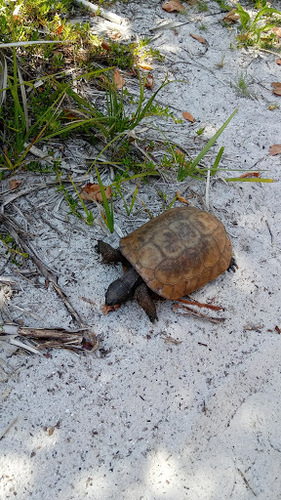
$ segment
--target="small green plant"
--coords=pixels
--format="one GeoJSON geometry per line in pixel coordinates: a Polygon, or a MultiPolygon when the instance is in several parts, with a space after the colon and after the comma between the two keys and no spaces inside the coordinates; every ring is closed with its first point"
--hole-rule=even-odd
{"type": "Polygon", "coordinates": [[[54,160],[53,163],[44,165],[41,162],[37,161],[31,160],[22,165],[25,171],[35,172],[41,174],[61,173],[59,165],[59,162],[54,160]]]}
{"type": "Polygon", "coordinates": [[[3,123],[8,132],[5,139],[5,147],[0,162],[0,169],[12,172],[21,166],[25,167],[26,161],[26,157],[32,146],[42,139],[47,130],[56,120],[61,101],[64,95],[64,91],[55,99],[45,113],[40,116],[30,128],[29,125],[29,120],[24,89],[24,85],[28,85],[28,82],[19,82],[17,75],[17,62],[14,57],[13,66],[14,77],[8,76],[8,87],[11,97],[11,105],[6,107],[3,117],[3,123]]]}
{"type": "Polygon", "coordinates": [[[248,87],[249,85],[247,79],[247,74],[245,73],[240,73],[240,76],[239,74],[236,81],[233,85],[238,95],[239,95],[242,97],[249,97],[250,95],[250,93],[248,87]]]}
{"type": "Polygon", "coordinates": [[[225,2],[223,1],[225,0],[215,0],[218,5],[220,6],[221,10],[226,12],[231,10],[233,7],[225,2]]]}
{"type": "Polygon", "coordinates": [[[281,20],[281,13],[278,9],[272,8],[266,5],[264,6],[258,11],[253,20],[248,12],[244,10],[240,3],[237,3],[237,12],[240,18],[241,23],[242,27],[242,33],[237,37],[241,45],[249,46],[250,45],[260,45],[261,41],[261,38],[264,33],[268,32],[267,38],[267,42],[277,42],[277,38],[272,31],[276,24],[277,19],[281,20]]]}
{"type": "Polygon", "coordinates": [[[116,183],[115,186],[116,190],[120,196],[123,202],[127,215],[130,215],[133,209],[136,199],[137,194],[139,189],[139,186],[137,185],[133,193],[132,198],[130,205],[128,205],[124,196],[122,192],[120,183],[116,183]]]}
{"type": "Polygon", "coordinates": [[[17,257],[28,258],[28,254],[26,252],[22,252],[18,247],[14,239],[8,234],[9,235],[4,235],[0,233],[0,241],[2,242],[6,249],[5,254],[10,256],[13,263],[19,266],[21,263],[18,259],[17,257]]]}
{"type": "Polygon", "coordinates": [[[201,136],[204,132],[206,127],[202,127],[204,128],[201,128],[195,131],[195,132],[197,136],[201,136]]]}
{"type": "Polygon", "coordinates": [[[223,55],[220,62],[216,64],[216,68],[218,69],[222,69],[224,66],[224,61],[225,55],[223,55]]]}
{"type": "MultiPolygon", "coordinates": [[[[156,96],[165,86],[171,82],[165,80],[162,84],[152,95],[149,99],[146,99],[145,89],[146,77],[142,78],[138,72],[139,80],[139,94],[137,103],[133,112],[128,111],[128,94],[125,88],[118,90],[112,78],[105,78],[106,112],[101,111],[92,103],[81,97],[71,89],[70,84],[62,89],[74,101],[78,108],[78,113],[76,118],[69,123],[63,124],[53,132],[45,134],[45,138],[50,138],[55,136],[67,134],[79,128],[89,127],[93,129],[97,129],[107,144],[98,156],[96,160],[109,148],[111,148],[116,141],[121,145],[128,134],[128,133],[137,127],[143,119],[152,116],[164,116],[167,118],[174,115],[169,112],[168,108],[164,108],[154,103],[156,96]],[[83,119],[78,118],[79,113],[83,119]]],[[[105,70],[98,70],[101,74],[105,70]]]]}
{"type": "Polygon", "coordinates": [[[109,42],[109,51],[107,51],[107,59],[108,65],[112,66],[116,66],[121,69],[131,69],[135,62],[134,48],[131,44],[122,45],[116,42],[109,42]]]}
{"type": "Polygon", "coordinates": [[[209,9],[207,2],[203,1],[198,1],[197,3],[197,7],[199,12],[207,12],[209,9]]]}
{"type": "Polygon", "coordinates": [[[157,192],[158,196],[166,203],[167,199],[167,193],[165,193],[161,190],[159,189],[157,192]]]}
{"type": "Polygon", "coordinates": [[[61,179],[57,188],[58,192],[62,192],[69,207],[70,211],[69,213],[76,216],[77,218],[81,219],[83,218],[81,214],[78,209],[78,200],[75,200],[73,197],[69,192],[66,187],[65,184],[61,182],[61,179]]]}
{"type": "Polygon", "coordinates": [[[125,43],[119,43],[114,41],[110,41],[102,43],[99,49],[100,54],[104,56],[106,60],[108,65],[117,67],[120,69],[131,69],[139,63],[143,62],[148,58],[163,61],[164,57],[158,49],[147,47],[150,41],[148,37],[137,42],[125,43]]]}

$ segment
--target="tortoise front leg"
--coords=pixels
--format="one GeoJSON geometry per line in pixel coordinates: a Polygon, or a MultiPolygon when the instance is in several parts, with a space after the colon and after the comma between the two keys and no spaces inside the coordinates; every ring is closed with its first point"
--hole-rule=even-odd
{"type": "Polygon", "coordinates": [[[105,302],[107,306],[113,305],[120,304],[125,302],[133,296],[133,292],[135,288],[142,279],[137,272],[132,266],[127,272],[125,272],[122,276],[111,283],[108,288],[105,295],[105,302]]]}
{"type": "Polygon", "coordinates": [[[123,262],[124,258],[119,249],[115,249],[110,245],[101,240],[98,240],[96,247],[97,250],[101,255],[104,263],[112,263],[123,262]]]}
{"type": "Polygon", "coordinates": [[[134,297],[146,313],[148,316],[151,322],[158,320],[156,309],[155,305],[150,295],[147,285],[143,282],[141,284],[137,286],[134,292],[134,297]]]}

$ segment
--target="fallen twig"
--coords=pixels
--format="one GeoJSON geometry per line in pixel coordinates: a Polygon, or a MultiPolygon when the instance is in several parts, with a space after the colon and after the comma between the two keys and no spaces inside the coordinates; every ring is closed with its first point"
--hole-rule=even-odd
{"type": "Polygon", "coordinates": [[[75,350],[96,350],[98,347],[98,343],[94,334],[90,334],[87,331],[87,339],[85,342],[83,334],[86,329],[73,330],[71,331],[61,328],[32,328],[24,327],[14,324],[7,323],[2,325],[2,331],[0,334],[0,340],[5,340],[6,336],[11,344],[25,349],[33,353],[38,353],[38,349],[49,348],[63,348],[75,350]],[[33,341],[35,344],[35,348],[29,344],[25,344],[16,338],[17,336],[26,338],[33,341]]]}
{"type": "Polygon", "coordinates": [[[178,301],[185,304],[194,305],[200,308],[205,308],[217,311],[222,310],[224,311],[225,309],[224,308],[220,306],[216,306],[211,304],[203,303],[197,301],[193,299],[190,300],[186,299],[178,299],[178,301]]]}
{"type": "Polygon", "coordinates": [[[0,435],[0,441],[10,429],[16,422],[18,418],[17,416],[7,427],[0,435]]]}
{"type": "MultiPolygon", "coordinates": [[[[41,354],[38,350],[38,349],[28,344],[24,343],[18,339],[14,337],[13,337],[9,339],[9,344],[10,344],[16,347],[15,351],[17,351],[18,348],[21,348],[31,353],[36,354],[41,354]]],[[[0,333],[0,340],[2,340],[1,335],[0,333]]],[[[5,340],[4,338],[3,340],[5,340]]]]}
{"type": "Polygon", "coordinates": [[[97,6],[91,3],[86,0],[75,0],[75,2],[79,5],[81,5],[87,8],[96,14],[114,23],[121,24],[123,19],[119,16],[113,13],[107,11],[99,6],[97,6]]]}
{"type": "Polygon", "coordinates": [[[250,485],[248,481],[242,471],[238,468],[237,469],[237,470],[241,476],[247,488],[252,492],[254,496],[258,496],[257,495],[250,485]]]}
{"type": "Polygon", "coordinates": [[[183,310],[187,312],[182,312],[182,314],[198,316],[204,319],[206,319],[214,323],[218,323],[222,322],[226,320],[226,318],[218,318],[209,316],[201,312],[195,310],[180,303],[178,303],[174,305],[174,311],[176,311],[178,309],[185,309],[183,310]]]}

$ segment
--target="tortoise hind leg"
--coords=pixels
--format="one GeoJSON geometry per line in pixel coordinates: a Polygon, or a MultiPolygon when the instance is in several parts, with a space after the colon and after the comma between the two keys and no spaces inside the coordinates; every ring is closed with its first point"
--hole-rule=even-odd
{"type": "Polygon", "coordinates": [[[147,286],[143,281],[141,284],[137,286],[134,292],[134,297],[147,314],[151,322],[158,320],[156,309],[155,305],[149,293],[149,291],[147,286]]]}

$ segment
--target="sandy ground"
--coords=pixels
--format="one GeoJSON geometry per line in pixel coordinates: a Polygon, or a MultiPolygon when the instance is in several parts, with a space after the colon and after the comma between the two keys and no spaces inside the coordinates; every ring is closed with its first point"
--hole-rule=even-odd
{"type": "MultiPolygon", "coordinates": [[[[139,200],[129,218],[121,205],[116,207],[116,231],[112,236],[100,225],[87,226],[70,215],[61,195],[52,189],[36,190],[6,207],[5,213],[14,217],[32,236],[32,245],[40,256],[59,276],[59,284],[84,321],[99,337],[101,350],[93,354],[52,350],[49,357],[29,354],[23,351],[9,355],[3,346],[0,358],[1,392],[0,435],[12,424],[0,441],[0,497],[8,499],[81,499],[168,500],[281,499],[280,367],[281,339],[274,327],[281,327],[280,256],[281,241],[280,178],[280,156],[269,156],[269,146],[281,143],[280,109],[269,110],[269,105],[281,102],[272,92],[271,82],[281,80],[281,71],[273,54],[235,49],[236,27],[226,28],[221,25],[222,14],[217,4],[208,2],[209,10],[203,14],[188,6],[188,17],[165,13],[160,2],[150,1],[116,6],[116,12],[125,19],[120,29],[124,38],[153,36],[152,45],[166,55],[165,62],[153,64],[156,87],[168,71],[170,79],[189,80],[167,86],[158,98],[162,104],[170,105],[178,118],[184,110],[191,112],[197,122],[175,125],[171,120],[165,127],[166,135],[195,155],[235,109],[239,110],[206,160],[211,165],[220,145],[224,145],[223,170],[210,184],[210,210],[223,221],[230,235],[239,268],[235,274],[227,273],[193,294],[195,299],[224,306],[224,322],[215,324],[207,320],[174,312],[172,301],[157,302],[159,321],[153,325],[133,300],[105,317],[101,312],[106,286],[121,273],[119,266],[105,267],[95,249],[96,239],[103,238],[117,246],[120,233],[126,234],[149,219],[139,200]],[[262,177],[273,178],[275,183],[226,183],[221,179],[260,169],[262,177]],[[238,94],[235,84],[241,74],[247,79],[249,94],[245,97],[238,94]],[[173,22],[177,32],[171,29],[151,30],[164,22],[173,22]],[[206,37],[207,47],[189,36],[191,32],[206,37]],[[194,142],[195,131],[204,127],[204,134],[194,142]],[[216,67],[223,59],[223,68],[216,67]]],[[[77,327],[61,300],[36,272],[25,280],[13,265],[1,256],[1,273],[16,280],[18,291],[7,304],[3,316],[33,327],[77,327]]],[[[157,179],[140,188],[139,197],[155,216],[164,210],[179,189],[192,204],[205,209],[205,182],[188,181],[183,184],[157,179]],[[167,204],[159,197],[159,189],[167,194],[167,204]]],[[[62,158],[81,175],[86,170],[82,160],[91,157],[91,148],[77,139],[63,151],[62,158]]],[[[110,29],[110,23],[92,18],[93,27],[101,32],[110,29]]],[[[31,262],[25,264],[28,272],[35,269],[31,262]]],[[[41,176],[29,179],[34,183],[43,181],[41,176]]],[[[2,188],[4,200],[8,194],[6,184],[2,188]]]]}

